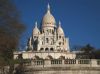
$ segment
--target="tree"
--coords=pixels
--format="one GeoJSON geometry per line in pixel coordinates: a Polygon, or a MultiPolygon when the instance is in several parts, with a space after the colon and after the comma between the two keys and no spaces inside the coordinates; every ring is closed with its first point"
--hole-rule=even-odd
{"type": "Polygon", "coordinates": [[[94,51],[95,50],[94,47],[93,47],[89,44],[87,44],[87,45],[81,48],[80,50],[85,52],[83,53],[90,53],[94,51]]]}
{"type": "Polygon", "coordinates": [[[20,55],[19,53],[18,58],[19,59],[16,59],[19,65],[15,68],[15,73],[13,74],[24,74],[24,67],[23,63],[24,65],[24,60],[21,53],[20,55]]]}
{"type": "Polygon", "coordinates": [[[98,49],[94,51],[94,54],[96,59],[100,59],[100,49],[98,49]]]}
{"type": "Polygon", "coordinates": [[[94,53],[95,49],[94,47],[93,47],[89,44],[87,44],[87,45],[83,47],[80,49],[83,53],[79,54],[80,55],[82,59],[94,59],[95,57],[94,53]]]}
{"type": "Polygon", "coordinates": [[[25,25],[21,23],[23,22],[20,21],[20,17],[18,11],[13,3],[13,0],[0,0],[0,66],[3,65],[9,65],[13,62],[10,61],[13,59],[13,51],[17,48],[21,35],[25,29],[25,25]]]}

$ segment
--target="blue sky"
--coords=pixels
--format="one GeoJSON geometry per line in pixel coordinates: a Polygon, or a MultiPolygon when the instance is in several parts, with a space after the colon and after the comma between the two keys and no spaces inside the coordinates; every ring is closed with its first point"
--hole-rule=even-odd
{"type": "Polygon", "coordinates": [[[23,35],[21,39],[20,45],[23,49],[27,43],[27,39],[32,35],[32,29],[34,28],[34,24],[36,20],[38,22],[38,26],[40,26],[40,25],[42,18],[46,12],[47,6],[48,2],[49,3],[51,8],[51,12],[55,18],[56,20],[57,25],[59,20],[61,21],[61,25],[63,29],[66,36],[67,37],[69,37],[70,42],[70,46],[71,48],[78,45],[81,46],[83,46],[87,44],[91,44],[92,46],[96,48],[100,48],[100,0],[14,0],[15,4],[21,15],[21,19],[24,24],[26,25],[27,29],[23,35]]]}

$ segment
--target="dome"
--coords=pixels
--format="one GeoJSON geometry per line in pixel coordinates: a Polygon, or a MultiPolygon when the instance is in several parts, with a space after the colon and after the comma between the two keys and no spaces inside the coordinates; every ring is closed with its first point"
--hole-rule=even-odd
{"type": "Polygon", "coordinates": [[[35,28],[33,30],[33,35],[35,35],[40,34],[40,32],[37,26],[37,21],[35,24],[35,28]]]}
{"type": "Polygon", "coordinates": [[[57,33],[61,35],[64,35],[63,28],[62,30],[61,23],[59,21],[59,25],[57,29],[57,33]]]}
{"type": "Polygon", "coordinates": [[[42,24],[43,28],[45,26],[53,26],[54,27],[56,22],[54,17],[53,16],[50,12],[50,7],[48,3],[47,13],[44,15],[42,22],[43,26],[42,24]]]}

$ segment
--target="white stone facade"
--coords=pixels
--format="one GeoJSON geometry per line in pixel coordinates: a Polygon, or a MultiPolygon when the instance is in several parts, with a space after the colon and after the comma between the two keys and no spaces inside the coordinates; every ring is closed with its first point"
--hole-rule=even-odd
{"type": "Polygon", "coordinates": [[[69,49],[69,39],[65,37],[63,30],[61,26],[61,25],[60,21],[57,28],[57,25],[55,19],[51,13],[50,10],[50,6],[48,5],[47,11],[42,20],[42,25],[40,29],[36,26],[38,25],[36,21],[35,26],[36,27],[34,27],[32,35],[29,40],[28,44],[28,48],[33,50],[34,51],[69,51],[67,52],[71,51],[69,49]]]}
{"type": "Polygon", "coordinates": [[[76,55],[76,54],[69,52],[71,53],[63,52],[35,52],[31,51],[28,51],[24,52],[20,52],[22,53],[16,52],[14,52],[14,59],[17,59],[18,57],[18,53],[23,55],[21,56],[25,59],[36,59],[37,57],[37,56],[41,59],[50,59],[50,57],[53,59],[59,59],[63,58],[68,59],[75,59],[76,55]]]}
{"type": "MultiPolygon", "coordinates": [[[[48,3],[47,11],[45,15],[43,16],[42,23],[40,28],[38,28],[38,24],[36,21],[35,26],[33,30],[32,34],[33,35],[29,38],[27,48],[28,49],[31,51],[27,52],[29,51],[23,52],[22,53],[23,58],[27,59],[30,58],[34,58],[34,56],[37,56],[44,59],[48,57],[49,56],[50,56],[55,59],[57,59],[61,57],[62,55],[64,58],[75,59],[76,56],[77,55],[71,52],[70,51],[69,42],[69,38],[66,38],[63,30],[61,26],[61,24],[60,20],[58,24],[57,24],[54,17],[51,13],[50,11],[50,7],[48,3]]],[[[18,57],[17,56],[17,53],[15,53],[15,57],[14,58],[18,57]]]]}

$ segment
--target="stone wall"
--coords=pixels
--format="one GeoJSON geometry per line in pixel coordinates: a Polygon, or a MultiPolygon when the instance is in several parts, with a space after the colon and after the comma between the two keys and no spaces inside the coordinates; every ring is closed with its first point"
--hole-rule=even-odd
{"type": "Polygon", "coordinates": [[[31,70],[28,69],[23,72],[26,74],[100,74],[100,68],[95,68],[97,67],[93,68],[86,67],[82,68],[72,68],[68,67],[60,68],[61,67],[58,68],[54,67],[56,68],[52,67],[54,68],[46,68],[42,69],[44,68],[38,69],[40,68],[36,69],[29,69],[31,70]]]}
{"type": "Polygon", "coordinates": [[[54,59],[54,63],[52,63],[53,60],[44,60],[44,65],[43,63],[41,64],[36,63],[40,61],[40,62],[42,61],[38,60],[36,61],[35,59],[35,64],[33,60],[33,63],[25,65],[24,73],[27,74],[100,74],[100,60],[92,59],[67,59],[65,60],[61,60],[62,62],[61,64],[59,60],[55,60],[54,59]],[[58,63],[56,62],[58,61],[58,63]],[[65,62],[66,61],[68,62],[65,62]]]}
{"type": "Polygon", "coordinates": [[[100,71],[86,71],[88,70],[83,71],[81,70],[73,71],[69,70],[71,71],[42,71],[32,72],[28,72],[24,74],[100,74],[100,71]]]}

